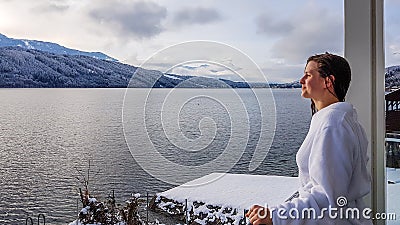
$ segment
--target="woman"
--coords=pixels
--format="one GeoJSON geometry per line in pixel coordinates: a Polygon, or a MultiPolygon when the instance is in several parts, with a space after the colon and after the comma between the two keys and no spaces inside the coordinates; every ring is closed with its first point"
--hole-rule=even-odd
{"type": "Polygon", "coordinates": [[[357,120],[356,113],[351,104],[344,102],[351,78],[351,71],[348,62],[342,57],[328,53],[308,57],[303,77],[299,80],[302,86],[302,97],[311,99],[312,117],[310,128],[308,133],[296,156],[296,161],[298,165],[301,186],[298,191],[298,196],[284,203],[272,208],[265,208],[255,204],[246,215],[253,225],[268,224],[372,224],[371,220],[367,220],[363,214],[365,207],[362,198],[369,193],[371,182],[367,167],[367,139],[363,129],[357,120]]]}

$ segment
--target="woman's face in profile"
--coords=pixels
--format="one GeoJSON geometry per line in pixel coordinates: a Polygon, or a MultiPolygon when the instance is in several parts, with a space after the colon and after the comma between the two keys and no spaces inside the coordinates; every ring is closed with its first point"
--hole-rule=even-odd
{"type": "Polygon", "coordinates": [[[306,98],[310,98],[314,100],[318,100],[323,96],[324,90],[326,87],[325,80],[322,76],[321,78],[319,71],[318,73],[318,63],[314,62],[315,61],[310,61],[306,66],[304,73],[304,75],[300,80],[300,82],[302,86],[302,97],[306,98]]]}

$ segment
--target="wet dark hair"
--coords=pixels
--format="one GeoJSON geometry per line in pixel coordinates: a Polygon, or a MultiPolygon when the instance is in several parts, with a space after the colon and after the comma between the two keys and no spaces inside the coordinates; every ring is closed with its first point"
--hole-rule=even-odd
{"type": "MultiPolygon", "coordinates": [[[[334,92],[330,92],[341,102],[345,102],[345,97],[349,87],[351,79],[351,69],[349,64],[347,60],[343,57],[326,52],[327,53],[321,54],[316,54],[318,55],[310,56],[307,60],[307,65],[311,61],[318,63],[318,71],[321,77],[325,78],[328,77],[333,84],[334,92]],[[330,78],[330,75],[332,75],[336,78],[334,80],[330,78]]],[[[316,113],[315,103],[311,99],[312,116],[316,113]]]]}

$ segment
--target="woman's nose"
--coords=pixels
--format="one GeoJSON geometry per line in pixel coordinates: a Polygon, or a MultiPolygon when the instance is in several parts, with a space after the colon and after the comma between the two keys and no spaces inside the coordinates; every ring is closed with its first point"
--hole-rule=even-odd
{"type": "Polygon", "coordinates": [[[304,84],[304,80],[305,76],[303,76],[302,78],[301,76],[300,83],[300,84],[304,84]]]}

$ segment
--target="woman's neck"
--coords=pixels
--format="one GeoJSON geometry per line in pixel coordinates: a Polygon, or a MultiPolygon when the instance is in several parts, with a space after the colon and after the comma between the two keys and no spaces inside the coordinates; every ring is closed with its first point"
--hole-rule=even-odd
{"type": "Polygon", "coordinates": [[[320,100],[317,100],[313,99],[315,106],[317,110],[318,111],[334,103],[339,102],[339,101],[336,97],[333,96],[331,97],[320,100]]]}

